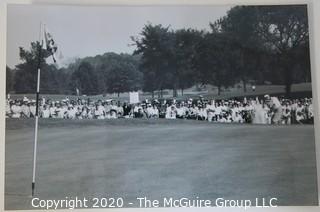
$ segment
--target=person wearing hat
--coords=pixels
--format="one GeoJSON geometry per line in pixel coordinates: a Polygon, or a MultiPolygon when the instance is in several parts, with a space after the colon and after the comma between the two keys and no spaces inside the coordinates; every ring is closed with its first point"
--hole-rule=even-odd
{"type": "Polygon", "coordinates": [[[55,118],[62,118],[60,119],[64,118],[64,113],[61,103],[60,102],[56,104],[55,114],[55,118]]]}
{"type": "Polygon", "coordinates": [[[212,122],[213,120],[215,109],[215,101],[213,100],[209,102],[208,103],[206,107],[207,115],[208,122],[212,122]]]}
{"type": "Polygon", "coordinates": [[[162,104],[160,101],[157,105],[157,106],[159,114],[159,118],[165,118],[166,114],[166,111],[168,106],[166,102],[166,100],[163,100],[162,104]]]}
{"type": "Polygon", "coordinates": [[[87,111],[87,118],[89,119],[93,119],[94,118],[95,104],[93,101],[89,101],[91,102],[88,102],[87,111]]]}
{"type": "Polygon", "coordinates": [[[29,101],[30,100],[27,100],[23,101],[23,102],[21,106],[21,116],[24,118],[30,118],[30,111],[29,104],[30,106],[29,101]]]}
{"type": "Polygon", "coordinates": [[[104,107],[105,117],[106,119],[110,119],[111,115],[111,101],[112,100],[108,99],[106,101],[105,99],[104,105],[103,103],[104,107]]]}
{"type": "Polygon", "coordinates": [[[186,112],[184,108],[180,106],[182,105],[181,104],[177,104],[176,111],[177,114],[176,115],[177,118],[180,119],[185,119],[186,117],[186,112]]]}
{"type": "Polygon", "coordinates": [[[12,116],[12,118],[20,118],[21,116],[22,111],[21,108],[21,102],[17,100],[12,104],[11,108],[12,116]]]}
{"type": "Polygon", "coordinates": [[[25,95],[23,98],[23,102],[28,102],[29,100],[25,95]]]}
{"type": "Polygon", "coordinates": [[[289,101],[282,101],[282,124],[291,124],[291,107],[289,103],[289,101]]]}
{"type": "Polygon", "coordinates": [[[72,104],[69,104],[68,107],[67,114],[67,118],[70,119],[75,119],[76,117],[77,110],[76,110],[72,104]]]}
{"type": "Polygon", "coordinates": [[[57,104],[59,103],[55,102],[51,102],[50,107],[49,105],[50,118],[57,118],[57,112],[56,114],[57,104]]]}
{"type": "Polygon", "coordinates": [[[170,107],[167,107],[166,114],[166,119],[176,119],[177,113],[177,111],[175,105],[172,104],[170,107]]]}
{"type": "Polygon", "coordinates": [[[118,118],[122,118],[124,114],[124,111],[122,106],[119,100],[117,103],[117,116],[118,118]]]}
{"type": "Polygon", "coordinates": [[[111,103],[110,116],[111,119],[116,119],[118,116],[118,107],[115,102],[115,100],[111,100],[111,103]]]}
{"type": "Polygon", "coordinates": [[[92,119],[93,117],[92,111],[89,109],[89,106],[84,106],[83,108],[82,106],[81,115],[81,119],[92,119]]]}
{"type": "Polygon", "coordinates": [[[152,114],[153,118],[159,118],[159,110],[156,104],[153,104],[152,107],[152,112],[153,110],[152,114]]]}
{"type": "Polygon", "coordinates": [[[186,106],[184,107],[186,107],[185,110],[186,115],[186,119],[191,119],[192,117],[191,116],[192,104],[189,104],[189,101],[186,106]]]}
{"type": "Polygon", "coordinates": [[[267,104],[271,110],[273,114],[271,120],[272,123],[275,124],[279,124],[281,123],[282,115],[282,106],[278,98],[276,97],[270,97],[269,95],[265,95],[264,98],[267,104]]]}
{"type": "Polygon", "coordinates": [[[213,114],[213,120],[215,121],[219,121],[220,116],[221,118],[222,113],[222,109],[221,102],[215,102],[215,106],[214,109],[215,107],[213,114]]]}
{"type": "Polygon", "coordinates": [[[80,105],[76,105],[75,108],[76,113],[75,114],[75,118],[78,119],[83,119],[82,115],[81,117],[82,112],[82,108],[84,108],[79,106],[80,105]]]}
{"type": "Polygon", "coordinates": [[[123,104],[122,109],[123,107],[123,117],[125,118],[129,118],[131,114],[132,110],[131,112],[132,109],[130,105],[129,105],[127,101],[126,100],[123,104]]]}
{"type": "Polygon", "coordinates": [[[143,112],[145,113],[146,117],[147,118],[148,118],[147,115],[147,105],[149,104],[145,103],[142,103],[143,112]]]}
{"type": "Polygon", "coordinates": [[[50,116],[50,112],[49,108],[47,104],[46,104],[42,106],[44,107],[43,108],[41,112],[41,117],[44,118],[49,118],[50,116]]]}
{"type": "Polygon", "coordinates": [[[60,118],[67,119],[68,117],[68,101],[66,100],[64,100],[61,105],[61,108],[59,116],[60,118]]]}
{"type": "Polygon", "coordinates": [[[102,100],[98,100],[95,107],[94,113],[94,117],[97,119],[102,119],[106,118],[106,113],[105,108],[102,104],[102,100]]]}
{"type": "Polygon", "coordinates": [[[143,109],[140,102],[138,102],[134,107],[133,111],[135,119],[136,118],[140,118],[141,114],[141,111],[143,111],[143,109]]]}
{"type": "Polygon", "coordinates": [[[142,107],[139,107],[137,112],[135,114],[135,118],[147,118],[147,114],[145,112],[142,107]]]}
{"type": "Polygon", "coordinates": [[[146,114],[147,118],[153,118],[153,109],[151,104],[149,103],[148,102],[146,110],[146,114]]]}
{"type": "Polygon", "coordinates": [[[202,121],[207,119],[207,111],[205,107],[204,108],[204,104],[200,104],[199,106],[198,104],[199,112],[198,110],[198,115],[197,119],[199,120],[203,120],[202,121]]]}
{"type": "Polygon", "coordinates": [[[304,107],[303,107],[301,102],[298,102],[298,105],[296,109],[296,122],[300,124],[302,124],[304,119],[305,119],[304,114],[305,114],[304,111],[304,107]]]}
{"type": "Polygon", "coordinates": [[[80,114],[78,118],[81,119],[87,119],[88,117],[88,112],[89,110],[87,106],[83,106],[82,108],[78,107],[79,110],[80,108],[80,114]]]}
{"type": "Polygon", "coordinates": [[[200,109],[199,111],[199,107],[195,102],[193,105],[192,103],[191,111],[191,115],[192,119],[193,119],[197,120],[199,115],[200,109]]]}

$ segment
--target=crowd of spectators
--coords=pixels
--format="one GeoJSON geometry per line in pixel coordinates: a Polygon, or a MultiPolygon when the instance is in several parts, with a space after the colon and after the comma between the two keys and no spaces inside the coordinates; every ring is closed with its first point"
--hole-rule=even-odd
{"type": "MultiPolygon", "coordinates": [[[[313,123],[313,106],[311,98],[297,99],[289,99],[273,97],[267,95],[263,98],[247,99],[209,100],[205,99],[201,96],[196,99],[187,99],[183,101],[179,101],[174,99],[162,100],[152,99],[154,100],[145,100],[132,105],[127,102],[122,102],[111,99],[101,100],[81,99],[71,100],[67,97],[59,101],[43,98],[39,100],[39,117],[43,118],[62,119],[106,119],[129,118],[136,118],[155,119],[159,118],[172,119],[191,119],[211,122],[230,123],[246,123],[269,124],[275,123],[278,124],[313,123]]],[[[25,98],[13,100],[11,99],[6,99],[6,118],[30,118],[35,117],[36,111],[36,101],[25,98]]]]}

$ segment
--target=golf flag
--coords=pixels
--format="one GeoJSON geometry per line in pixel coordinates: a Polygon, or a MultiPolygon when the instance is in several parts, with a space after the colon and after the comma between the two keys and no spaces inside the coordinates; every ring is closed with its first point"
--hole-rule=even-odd
{"type": "Polygon", "coordinates": [[[43,33],[42,42],[41,44],[43,49],[45,49],[52,55],[54,63],[55,61],[56,63],[55,55],[57,51],[57,49],[58,49],[56,44],[51,34],[46,27],[47,26],[44,26],[43,33]]]}

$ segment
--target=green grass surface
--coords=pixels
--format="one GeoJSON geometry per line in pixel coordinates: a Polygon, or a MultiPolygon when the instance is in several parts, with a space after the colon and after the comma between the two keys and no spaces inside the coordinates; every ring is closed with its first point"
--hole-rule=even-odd
{"type": "MultiPolygon", "coordinates": [[[[146,197],[153,199],[159,199],[164,197],[214,199],[220,197],[228,199],[248,199],[277,197],[279,205],[317,205],[317,191],[314,131],[313,125],[276,126],[236,124],[217,124],[199,121],[181,120],[140,120],[136,119],[100,120],[66,120],[40,119],[38,149],[36,196],[43,199],[63,199],[67,196],[90,197],[124,197],[126,207],[137,207],[136,197],[146,197]],[[127,205],[131,201],[135,205],[127,205]]],[[[34,119],[7,119],[6,123],[5,164],[5,209],[32,209],[30,204],[34,126],[34,119]]]]}

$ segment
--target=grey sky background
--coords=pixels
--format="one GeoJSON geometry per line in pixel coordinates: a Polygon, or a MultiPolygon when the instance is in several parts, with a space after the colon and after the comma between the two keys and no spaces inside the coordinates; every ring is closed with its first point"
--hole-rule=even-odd
{"type": "Polygon", "coordinates": [[[31,41],[35,41],[39,39],[39,32],[40,22],[44,22],[53,36],[63,56],[59,64],[66,64],[76,57],[80,57],[93,56],[107,52],[126,53],[133,53],[134,47],[127,45],[132,43],[130,36],[137,36],[148,21],[154,24],[170,25],[172,29],[191,28],[209,30],[209,22],[213,22],[224,15],[232,6],[136,6],[105,6],[101,7],[67,6],[22,5],[8,5],[7,32],[7,65],[12,68],[20,62],[19,57],[19,46],[29,49],[31,41]]]}

